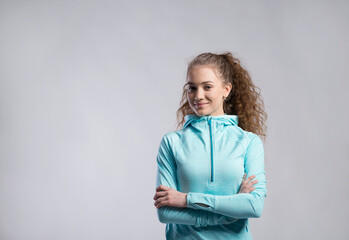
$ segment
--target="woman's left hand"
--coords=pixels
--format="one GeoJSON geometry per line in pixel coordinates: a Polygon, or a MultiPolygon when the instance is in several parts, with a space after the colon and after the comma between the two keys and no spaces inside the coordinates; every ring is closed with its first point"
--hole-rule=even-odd
{"type": "Polygon", "coordinates": [[[152,199],[156,200],[154,204],[156,208],[159,208],[163,206],[183,207],[187,207],[187,193],[183,193],[169,187],[162,185],[161,185],[156,189],[156,193],[152,199]]]}

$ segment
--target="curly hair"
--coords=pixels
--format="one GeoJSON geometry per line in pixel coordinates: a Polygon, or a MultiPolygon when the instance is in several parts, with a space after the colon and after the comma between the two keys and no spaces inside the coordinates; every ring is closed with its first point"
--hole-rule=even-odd
{"type": "MultiPolygon", "coordinates": [[[[211,65],[215,67],[219,76],[226,85],[229,81],[232,85],[232,89],[223,104],[223,110],[227,115],[238,115],[238,126],[242,128],[243,130],[252,132],[260,136],[265,141],[267,128],[265,123],[268,117],[267,113],[264,110],[264,103],[260,93],[261,91],[259,87],[255,86],[251,79],[250,75],[247,70],[242,67],[240,61],[229,52],[225,52],[222,54],[216,54],[208,52],[199,55],[189,62],[186,77],[188,80],[188,76],[191,70],[194,66],[207,65],[211,65]]],[[[180,106],[176,113],[177,117],[177,129],[182,128],[185,121],[184,119],[185,115],[192,114],[197,115],[191,108],[188,101],[187,96],[188,91],[185,84],[183,88],[182,98],[180,102],[180,106]]]]}

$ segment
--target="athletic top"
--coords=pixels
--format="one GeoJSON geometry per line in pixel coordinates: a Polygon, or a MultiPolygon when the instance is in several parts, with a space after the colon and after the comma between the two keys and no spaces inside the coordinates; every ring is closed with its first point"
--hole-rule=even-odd
{"type": "Polygon", "coordinates": [[[156,188],[161,184],[187,194],[187,207],[181,208],[169,206],[163,206],[157,209],[158,220],[162,223],[166,223],[166,239],[177,240],[196,239],[225,239],[252,239],[248,218],[257,218],[261,216],[267,192],[264,165],[264,150],[262,141],[258,135],[244,130],[238,126],[238,115],[208,116],[186,115],[183,129],[166,133],[161,140],[157,156],[157,165],[156,188]],[[246,178],[255,174],[254,180],[258,180],[258,183],[254,184],[255,189],[251,192],[238,194],[243,178],[244,173],[247,173],[246,178]]]}

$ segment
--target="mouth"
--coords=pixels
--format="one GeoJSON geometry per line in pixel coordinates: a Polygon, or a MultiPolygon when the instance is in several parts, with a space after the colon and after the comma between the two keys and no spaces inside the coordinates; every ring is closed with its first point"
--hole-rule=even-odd
{"type": "Polygon", "coordinates": [[[209,103],[198,103],[194,105],[197,107],[201,107],[209,103]]]}

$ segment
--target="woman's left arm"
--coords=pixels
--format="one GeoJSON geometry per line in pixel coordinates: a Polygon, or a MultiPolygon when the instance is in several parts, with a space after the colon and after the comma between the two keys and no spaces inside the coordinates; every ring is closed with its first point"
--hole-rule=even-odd
{"type": "Polygon", "coordinates": [[[257,218],[261,216],[263,209],[265,199],[267,195],[266,182],[264,164],[264,150],[262,141],[258,135],[254,134],[246,150],[245,161],[245,169],[247,176],[256,175],[255,179],[259,181],[254,185],[255,189],[249,193],[244,193],[229,195],[216,195],[193,192],[189,192],[187,196],[187,207],[199,210],[204,210],[235,218],[257,218]]]}

